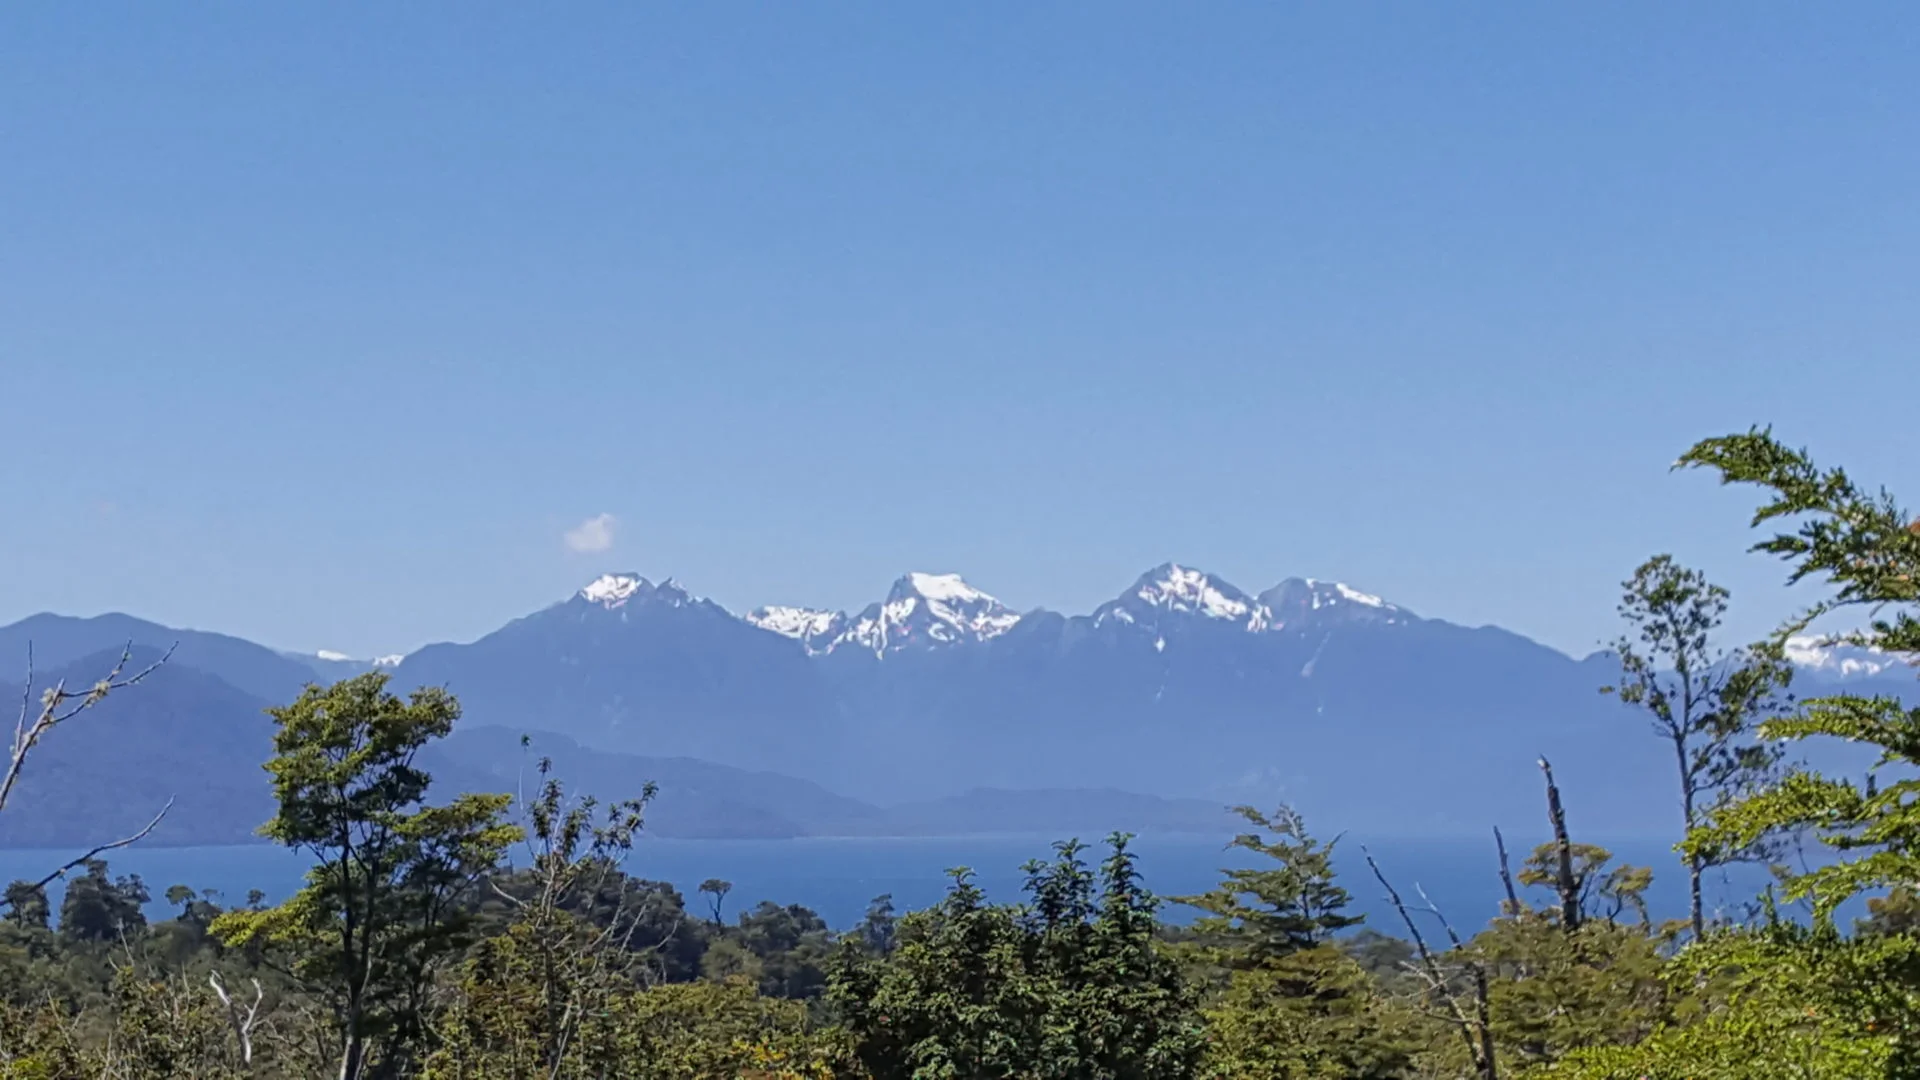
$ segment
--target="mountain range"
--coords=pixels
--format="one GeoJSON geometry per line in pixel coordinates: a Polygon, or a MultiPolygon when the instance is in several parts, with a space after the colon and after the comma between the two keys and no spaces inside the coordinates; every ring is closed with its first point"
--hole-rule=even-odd
{"type": "MultiPolygon", "coordinates": [[[[51,809],[0,814],[0,844],[73,842],[59,830],[88,799],[125,802],[127,820],[146,819],[171,785],[215,794],[169,817],[193,843],[239,840],[264,816],[271,727],[261,710],[306,685],[378,668],[398,689],[444,685],[463,702],[462,725],[432,756],[439,782],[466,790],[507,790],[528,768],[518,734],[533,731],[575,788],[620,798],[651,778],[662,787],[650,828],[660,835],[773,836],[948,832],[1200,828],[1226,832],[1225,804],[1292,802],[1327,829],[1400,834],[1483,833],[1490,825],[1533,826],[1542,811],[1535,759],[1552,758],[1573,817],[1604,823],[1612,833],[1671,833],[1676,813],[1665,755],[1642,721],[1597,691],[1618,674],[1611,656],[1571,657],[1504,630],[1430,619],[1342,583],[1292,577],[1255,594],[1193,567],[1167,563],[1148,571],[1113,599],[1084,614],[1015,610],[952,573],[907,573],[880,600],[854,613],[769,605],[738,615],[676,583],[617,572],[479,639],[373,660],[286,654],[225,635],[173,629],[120,614],[84,619],[40,614],[0,630],[0,658],[33,656],[40,671],[95,677],[129,641],[142,651],[178,645],[162,673],[38,750],[22,799],[51,809]]],[[[1797,641],[1801,696],[1840,683],[1900,694],[1913,682],[1899,658],[1797,641]]]]}

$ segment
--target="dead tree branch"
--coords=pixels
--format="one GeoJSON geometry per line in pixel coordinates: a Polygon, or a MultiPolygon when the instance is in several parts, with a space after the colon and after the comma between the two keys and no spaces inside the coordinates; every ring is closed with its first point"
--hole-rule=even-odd
{"type": "MultiPolygon", "coordinates": [[[[32,884],[32,891],[41,890],[54,881],[63,877],[68,871],[82,866],[99,854],[129,846],[144,838],[153,831],[174,805],[174,799],[170,797],[160,811],[143,827],[127,837],[98,845],[63,865],[32,884]]],[[[6,907],[12,902],[0,896],[0,910],[6,907]]]]}
{"type": "Polygon", "coordinates": [[[49,731],[97,705],[114,691],[137,685],[169,660],[173,652],[173,647],[151,664],[130,676],[123,675],[132,658],[133,645],[129,642],[109,674],[84,691],[68,691],[64,679],[50,688],[43,695],[38,713],[32,710],[33,668],[32,652],[29,647],[27,678],[6,771],[0,778],[0,810],[4,810],[16,786],[30,752],[49,731]]]}
{"type": "Polygon", "coordinates": [[[1545,779],[1549,815],[1554,834],[1556,862],[1556,887],[1561,903],[1563,927],[1569,931],[1577,930],[1581,921],[1581,907],[1580,884],[1574,871],[1572,850],[1560,794],[1549,762],[1544,756],[1537,761],[1545,779]]]}
{"type": "MultiPolygon", "coordinates": [[[[1497,1063],[1493,1050],[1487,982],[1484,967],[1476,962],[1468,962],[1475,977],[1476,1015],[1470,1018],[1462,1008],[1452,989],[1453,984],[1443,970],[1397,890],[1393,887],[1368,850],[1363,845],[1362,852],[1369,867],[1409,931],[1420,964],[1417,970],[1433,994],[1445,1004],[1449,1015],[1440,1018],[1451,1022],[1459,1032],[1482,1080],[1498,1080],[1497,1063]]],[[[1441,921],[1458,952],[1463,947],[1451,927],[1442,916],[1441,921]]],[[[1429,910],[1439,915],[1428,900],[1429,910]]]]}
{"type": "MultiPolygon", "coordinates": [[[[1491,1024],[1490,987],[1486,967],[1476,960],[1470,960],[1466,965],[1473,980],[1477,1032],[1479,1040],[1479,1059],[1482,1063],[1483,1072],[1487,1080],[1495,1080],[1495,1058],[1491,1024]]],[[[1437,918],[1446,932],[1455,952],[1463,955],[1465,946],[1450,923],[1428,896],[1417,881],[1415,887],[1425,905],[1427,911],[1437,918]]]]}
{"type": "Polygon", "coordinates": [[[1517,917],[1522,910],[1510,869],[1508,852],[1500,829],[1496,826],[1493,830],[1498,856],[1500,876],[1507,900],[1507,909],[1506,914],[1510,917],[1517,917]]]}
{"type": "Polygon", "coordinates": [[[242,1062],[250,1065],[253,1052],[252,1035],[264,997],[264,992],[258,979],[250,980],[256,992],[253,1002],[247,1006],[243,1017],[240,1007],[230,996],[217,971],[209,974],[209,982],[225,1009],[241,1050],[242,1062]]]}
{"type": "MultiPolygon", "coordinates": [[[[69,691],[63,678],[41,696],[38,712],[33,709],[34,657],[30,643],[21,703],[4,773],[0,775],[0,811],[4,810],[16,788],[30,754],[48,732],[101,703],[112,692],[138,685],[171,659],[176,643],[155,661],[129,676],[125,673],[132,660],[134,645],[129,642],[108,674],[83,691],[69,691]]],[[[129,846],[150,834],[175,804],[171,797],[156,816],[141,829],[126,838],[98,845],[79,857],[64,864],[33,885],[35,892],[101,853],[129,846]]],[[[0,910],[10,905],[10,901],[0,898],[0,910]]]]}

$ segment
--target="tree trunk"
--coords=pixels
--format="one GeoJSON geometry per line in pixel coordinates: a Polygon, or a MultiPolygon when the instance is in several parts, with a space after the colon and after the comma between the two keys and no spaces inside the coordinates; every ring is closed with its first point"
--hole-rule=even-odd
{"type": "MultiPolygon", "coordinates": [[[[1684,831],[1690,834],[1695,826],[1695,779],[1690,773],[1686,734],[1683,728],[1673,739],[1681,781],[1684,831]]],[[[1693,939],[1698,942],[1704,935],[1704,924],[1701,883],[1703,863],[1699,855],[1689,855],[1687,861],[1690,891],[1690,921],[1693,939]]]]}
{"type": "Polygon", "coordinates": [[[360,1080],[364,1067],[364,1042],[356,1032],[348,1036],[345,1050],[343,1054],[339,1080],[360,1080]]]}
{"type": "Polygon", "coordinates": [[[1570,841],[1559,791],[1553,777],[1550,764],[1545,758],[1540,758],[1539,763],[1545,777],[1550,821],[1554,832],[1556,855],[1556,888],[1561,902],[1563,927],[1569,931],[1577,930],[1581,921],[1579,886],[1574,874],[1570,841]]]}
{"type": "Polygon", "coordinates": [[[1689,859],[1689,876],[1692,930],[1695,942],[1701,940],[1704,935],[1704,925],[1701,882],[1703,866],[1699,857],[1695,856],[1689,859]]]}

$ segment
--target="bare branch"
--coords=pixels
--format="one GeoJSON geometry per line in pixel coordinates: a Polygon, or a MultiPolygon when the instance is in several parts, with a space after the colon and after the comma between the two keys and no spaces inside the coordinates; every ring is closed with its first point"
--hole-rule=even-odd
{"type": "Polygon", "coordinates": [[[1509,917],[1517,917],[1522,910],[1510,869],[1508,853],[1500,829],[1496,826],[1493,830],[1498,856],[1500,876],[1507,899],[1507,913],[1509,917]]]}
{"type": "Polygon", "coordinates": [[[115,665],[105,677],[83,692],[68,692],[64,679],[46,692],[39,712],[30,724],[32,683],[32,658],[30,649],[27,685],[6,771],[0,778],[0,810],[4,810],[24,767],[28,754],[47,732],[98,704],[114,691],[137,685],[169,660],[178,643],[150,665],[129,677],[121,675],[132,658],[133,644],[129,641],[115,665]]]}
{"type": "Polygon", "coordinates": [[[1563,927],[1569,931],[1578,929],[1581,919],[1580,888],[1574,872],[1571,846],[1559,790],[1555,782],[1549,761],[1543,755],[1538,762],[1546,783],[1549,816],[1555,837],[1556,867],[1556,886],[1561,902],[1563,927]]]}
{"type": "Polygon", "coordinates": [[[240,1008],[229,995],[220,978],[219,972],[215,971],[209,975],[209,983],[225,1008],[230,1022],[240,1046],[243,1063],[250,1064],[253,1052],[252,1034],[264,996],[264,992],[258,979],[250,980],[256,992],[254,1000],[246,1009],[244,1017],[240,1014],[240,1008]]]}
{"type": "MultiPolygon", "coordinates": [[[[1409,931],[1431,992],[1440,997],[1451,1014],[1451,1021],[1459,1032],[1483,1080],[1498,1080],[1489,1021],[1488,987],[1484,968],[1476,962],[1469,965],[1475,976],[1477,1019],[1470,1019],[1461,1008],[1451,989],[1452,984],[1443,971],[1398,892],[1390,883],[1368,850],[1363,845],[1362,850],[1365,860],[1409,931]]],[[[1441,922],[1458,950],[1461,942],[1442,916],[1441,922]]],[[[1429,909],[1439,915],[1428,899],[1429,909]]]]}
{"type": "MultiPolygon", "coordinates": [[[[170,797],[160,811],[140,830],[124,838],[98,845],[60,867],[33,884],[32,889],[37,891],[65,875],[68,871],[81,866],[101,853],[129,846],[144,838],[153,831],[174,805],[174,798],[170,797]]],[[[12,901],[0,897],[0,908],[6,908],[12,901]]]]}

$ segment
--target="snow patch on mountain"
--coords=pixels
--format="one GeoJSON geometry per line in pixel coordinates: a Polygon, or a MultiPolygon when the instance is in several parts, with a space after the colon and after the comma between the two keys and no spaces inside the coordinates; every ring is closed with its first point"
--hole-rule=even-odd
{"type": "Polygon", "coordinates": [[[784,606],[770,606],[756,609],[746,616],[746,621],[761,628],[789,637],[801,640],[824,633],[845,617],[842,613],[823,610],[784,606]]]}
{"type": "Polygon", "coordinates": [[[641,576],[627,574],[605,574],[581,589],[578,595],[589,602],[612,608],[623,604],[648,583],[641,576]]]}
{"type": "Polygon", "coordinates": [[[880,655],[916,644],[943,646],[990,640],[1010,630],[1021,618],[996,598],[966,583],[959,575],[912,572],[896,581],[885,601],[863,609],[844,638],[880,655]]]}
{"type": "Polygon", "coordinates": [[[1256,597],[1205,571],[1169,562],[1142,575],[1127,593],[1096,610],[1091,618],[1096,627],[1112,623],[1160,627],[1167,618],[1194,618],[1236,626],[1252,633],[1298,628],[1308,623],[1323,624],[1328,620],[1391,623],[1412,621],[1412,615],[1379,597],[1336,582],[1291,577],[1256,597]]]}
{"type": "MultiPolygon", "coordinates": [[[[1341,598],[1350,601],[1372,607],[1380,608],[1389,607],[1380,597],[1360,592],[1342,583],[1334,582],[1331,584],[1341,598]]],[[[1320,584],[1312,579],[1307,579],[1310,586],[1320,584]]]]}
{"type": "Polygon", "coordinates": [[[354,659],[346,654],[331,650],[321,649],[314,654],[318,660],[333,663],[350,662],[354,659]]]}
{"type": "Polygon", "coordinates": [[[1249,598],[1233,586],[1215,580],[1204,572],[1174,564],[1167,564],[1144,576],[1137,584],[1133,594],[1150,605],[1176,611],[1196,612],[1211,618],[1237,620],[1247,617],[1255,609],[1249,598]]]}
{"type": "Polygon", "coordinates": [[[1003,634],[1019,622],[1020,616],[993,596],[968,584],[960,575],[911,572],[896,581],[884,601],[869,605],[856,616],[818,609],[778,606],[760,607],[745,617],[753,625],[804,642],[808,652],[819,656],[849,645],[883,656],[914,645],[943,646],[985,641],[1003,634]]]}
{"type": "Polygon", "coordinates": [[[580,590],[575,599],[609,610],[616,610],[638,602],[656,603],[676,607],[692,605],[696,599],[670,577],[657,585],[634,573],[604,574],[580,590]]]}
{"type": "Polygon", "coordinates": [[[846,627],[847,616],[840,612],[789,606],[768,606],[756,609],[745,616],[745,621],[760,628],[801,642],[809,654],[819,654],[829,651],[842,635],[846,627]]]}
{"type": "Polygon", "coordinates": [[[1850,644],[1819,636],[1792,636],[1785,642],[1784,653],[1789,662],[1800,668],[1843,679],[1873,677],[1892,672],[1894,668],[1910,666],[1911,662],[1903,656],[1872,647],[1850,644]]]}
{"type": "Polygon", "coordinates": [[[1157,628],[1166,618],[1191,617],[1237,625],[1249,630],[1265,629],[1266,615],[1253,598],[1234,586],[1203,571],[1173,563],[1166,563],[1141,575],[1127,593],[1095,610],[1093,623],[1099,627],[1109,622],[1157,628]]]}

